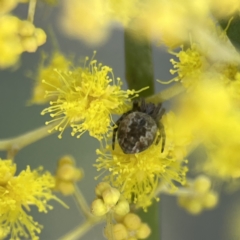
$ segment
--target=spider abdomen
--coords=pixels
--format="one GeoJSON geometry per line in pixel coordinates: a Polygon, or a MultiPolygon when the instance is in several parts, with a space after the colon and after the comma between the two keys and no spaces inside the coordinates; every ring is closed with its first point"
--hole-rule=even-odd
{"type": "Polygon", "coordinates": [[[123,118],[119,125],[117,133],[117,137],[119,144],[121,148],[125,154],[132,154],[141,152],[151,146],[151,145],[154,141],[156,137],[158,129],[156,122],[151,116],[145,113],[139,112],[132,112],[123,118]]]}

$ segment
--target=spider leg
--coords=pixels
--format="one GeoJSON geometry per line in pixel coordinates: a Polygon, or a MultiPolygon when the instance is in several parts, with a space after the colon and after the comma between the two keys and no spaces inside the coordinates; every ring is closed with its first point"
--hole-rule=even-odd
{"type": "MultiPolygon", "coordinates": [[[[133,103],[132,109],[125,113],[117,120],[113,129],[112,140],[112,150],[116,149],[115,148],[116,134],[117,136],[118,128],[120,123],[128,114],[133,112],[135,111],[139,111],[141,110],[141,106],[139,106],[139,100],[134,100],[133,103]]],[[[145,105],[145,102],[143,98],[144,103],[145,105]]]]}
{"type": "Polygon", "coordinates": [[[162,141],[161,154],[164,150],[166,139],[166,135],[165,131],[164,126],[161,122],[159,122],[160,132],[160,138],[162,138],[162,141]]]}
{"type": "Polygon", "coordinates": [[[114,150],[115,149],[115,145],[116,135],[118,128],[118,126],[113,129],[112,142],[112,150],[114,150]]]}
{"type": "Polygon", "coordinates": [[[146,102],[144,98],[143,99],[142,97],[140,106],[141,112],[145,112],[146,110],[146,102]]]}
{"type": "Polygon", "coordinates": [[[113,124],[114,129],[113,127],[112,142],[112,150],[116,149],[115,148],[116,135],[118,130],[119,125],[123,118],[127,115],[133,111],[131,110],[125,113],[116,121],[115,126],[115,128],[113,124]]]}
{"type": "MultiPolygon", "coordinates": [[[[165,109],[163,107],[160,112],[158,112],[156,117],[157,121],[161,121],[160,120],[164,114],[165,113],[165,109]]],[[[160,109],[159,108],[159,110],[160,110],[160,109]]]]}
{"type": "Polygon", "coordinates": [[[164,126],[160,121],[158,124],[158,125],[160,132],[160,134],[158,134],[156,141],[155,145],[156,144],[157,145],[162,138],[162,142],[161,153],[165,150],[164,149],[165,145],[166,137],[164,126]]]}
{"type": "Polygon", "coordinates": [[[160,102],[155,108],[152,114],[152,117],[155,119],[160,120],[165,111],[164,107],[162,110],[161,108],[162,106],[162,105],[160,102]],[[160,112],[160,108],[161,110],[160,112]]]}
{"type": "Polygon", "coordinates": [[[133,105],[132,110],[128,111],[128,113],[139,110],[139,101],[135,99],[133,102],[133,105]]]}
{"type": "Polygon", "coordinates": [[[157,146],[161,138],[161,134],[162,133],[158,134],[156,141],[155,145],[156,144],[157,146]]]}

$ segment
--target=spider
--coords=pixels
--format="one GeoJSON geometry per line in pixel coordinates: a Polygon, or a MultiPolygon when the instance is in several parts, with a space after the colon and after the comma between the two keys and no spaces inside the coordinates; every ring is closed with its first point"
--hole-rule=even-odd
{"type": "Polygon", "coordinates": [[[115,145],[115,140],[117,135],[118,142],[122,150],[126,154],[133,154],[141,152],[147,149],[156,139],[155,144],[157,145],[162,137],[162,143],[161,152],[165,151],[164,150],[166,136],[163,124],[160,121],[166,109],[161,109],[162,104],[160,103],[156,105],[152,103],[146,103],[144,99],[133,101],[133,106],[131,110],[125,113],[117,120],[115,128],[113,129],[112,142],[112,148],[114,151],[115,145]],[[158,128],[160,133],[158,135],[158,128]],[[157,135],[157,140],[156,136],[157,135]]]}

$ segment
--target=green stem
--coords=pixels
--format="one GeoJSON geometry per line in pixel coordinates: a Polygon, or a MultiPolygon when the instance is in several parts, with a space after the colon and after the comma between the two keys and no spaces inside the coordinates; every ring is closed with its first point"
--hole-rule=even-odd
{"type": "Polygon", "coordinates": [[[145,40],[138,41],[135,37],[133,37],[132,33],[125,30],[124,38],[125,44],[125,66],[126,78],[128,85],[129,89],[135,89],[137,90],[149,86],[147,90],[140,92],[141,97],[146,97],[152,95],[154,92],[154,77],[153,73],[152,52],[152,48],[150,42],[145,40]]]}
{"type": "MultiPolygon", "coordinates": [[[[152,58],[152,50],[151,43],[145,39],[144,39],[138,41],[136,35],[133,37],[132,33],[126,30],[124,36],[125,46],[125,64],[126,78],[128,85],[129,89],[140,89],[149,85],[149,89],[145,91],[140,92],[140,97],[147,97],[154,94],[154,78],[152,58]]],[[[148,223],[151,228],[152,232],[150,238],[154,240],[160,240],[160,232],[159,203],[154,203],[148,210],[148,212],[139,211],[139,214],[144,223],[145,222],[148,223]]]]}

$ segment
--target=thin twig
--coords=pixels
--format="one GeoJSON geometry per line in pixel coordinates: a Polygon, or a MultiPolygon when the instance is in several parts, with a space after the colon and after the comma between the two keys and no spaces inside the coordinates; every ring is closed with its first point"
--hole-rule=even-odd
{"type": "Polygon", "coordinates": [[[107,223],[106,228],[106,229],[108,240],[115,240],[115,238],[113,234],[113,212],[109,211],[106,215],[107,220],[106,218],[107,223]]]}
{"type": "Polygon", "coordinates": [[[156,190],[155,194],[156,196],[163,193],[164,194],[172,196],[178,196],[187,195],[187,196],[192,194],[192,192],[189,188],[179,187],[177,187],[179,188],[175,191],[170,192],[168,188],[165,186],[161,186],[156,190]]]}
{"type": "Polygon", "coordinates": [[[179,83],[177,83],[164,90],[151,96],[146,98],[147,103],[148,102],[157,103],[163,102],[170,99],[183,92],[186,89],[179,83]]]}
{"type": "Polygon", "coordinates": [[[89,219],[90,217],[91,219],[92,215],[89,211],[89,207],[81,191],[78,187],[76,183],[75,186],[74,197],[85,217],[89,219]]]}
{"type": "Polygon", "coordinates": [[[28,22],[29,20],[32,24],[33,23],[34,17],[36,6],[37,0],[30,0],[28,10],[28,18],[27,16],[28,22]]]}
{"type": "Polygon", "coordinates": [[[103,220],[103,219],[95,217],[91,217],[81,225],[65,235],[62,237],[58,239],[61,240],[79,240],[85,233],[91,229],[92,229],[93,226],[98,224],[102,222],[103,220]]]}
{"type": "Polygon", "coordinates": [[[8,139],[6,139],[0,140],[0,150],[5,151],[12,152],[16,152],[20,150],[26,146],[43,138],[51,134],[52,132],[50,133],[47,131],[53,129],[56,124],[55,122],[54,124],[50,124],[46,126],[41,127],[32,131],[25,133],[22,135],[8,139]]]}

